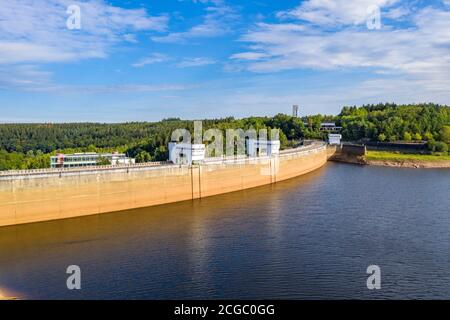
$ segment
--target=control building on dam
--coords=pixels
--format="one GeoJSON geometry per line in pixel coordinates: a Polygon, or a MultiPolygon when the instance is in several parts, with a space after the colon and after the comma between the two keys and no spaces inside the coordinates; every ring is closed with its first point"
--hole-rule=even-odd
{"type": "Polygon", "coordinates": [[[147,163],[85,168],[64,168],[0,172],[0,226],[12,225],[42,221],[76,217],[157,205],[206,197],[274,183],[308,173],[324,165],[327,160],[326,143],[318,141],[306,146],[280,151],[276,154],[254,157],[206,158],[200,164],[147,163]]]}

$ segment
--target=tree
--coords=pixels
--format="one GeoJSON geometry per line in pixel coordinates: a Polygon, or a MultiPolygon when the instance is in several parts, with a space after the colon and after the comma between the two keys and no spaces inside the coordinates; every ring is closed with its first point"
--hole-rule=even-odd
{"type": "Polygon", "coordinates": [[[390,135],[388,140],[391,142],[393,142],[397,141],[397,136],[394,135],[390,135]]]}
{"type": "Polygon", "coordinates": [[[111,161],[105,157],[101,156],[99,156],[96,161],[97,165],[111,165],[111,161]]]}
{"type": "MultiPolygon", "coordinates": [[[[167,159],[167,145],[174,129],[185,128],[193,133],[193,121],[170,118],[157,122],[136,122],[112,124],[88,123],[44,124],[0,124],[0,170],[50,167],[49,157],[56,154],[57,150],[63,153],[87,152],[108,153],[116,150],[135,158],[139,162],[144,162],[167,159]]],[[[344,106],[338,116],[319,114],[301,118],[297,118],[284,114],[279,114],[272,117],[251,117],[240,119],[229,117],[218,119],[203,120],[203,130],[214,128],[221,130],[242,128],[245,132],[248,128],[261,129],[280,129],[281,149],[291,146],[301,139],[325,139],[326,133],[320,130],[322,122],[333,122],[342,127],[343,139],[353,141],[364,139],[374,141],[419,140],[423,139],[430,142],[430,148],[435,148],[434,140],[450,144],[450,107],[434,104],[396,105],[391,103],[360,106],[344,106]]]]}
{"type": "Polygon", "coordinates": [[[422,141],[422,135],[419,133],[415,133],[414,138],[415,141],[422,141]]]}
{"type": "Polygon", "coordinates": [[[438,152],[444,153],[448,153],[448,145],[446,143],[439,141],[435,143],[435,151],[438,152]]]}
{"type": "Polygon", "coordinates": [[[160,145],[155,151],[155,155],[154,159],[157,161],[166,161],[168,158],[168,152],[167,148],[163,145],[160,145]]]}
{"type": "Polygon", "coordinates": [[[280,143],[280,147],[286,147],[288,144],[288,140],[286,136],[283,131],[280,131],[279,136],[280,143]]]}
{"type": "Polygon", "coordinates": [[[379,104],[375,105],[368,105],[360,107],[344,107],[338,117],[338,120],[343,128],[342,133],[345,140],[356,140],[363,139],[377,140],[380,133],[385,135],[387,140],[393,141],[404,138],[405,132],[411,133],[411,138],[416,139],[415,134],[418,134],[428,140],[432,138],[436,140],[442,140],[441,129],[450,123],[450,107],[431,104],[403,105],[386,104],[379,104]]]}
{"type": "Polygon", "coordinates": [[[450,126],[444,126],[441,131],[440,133],[441,141],[445,142],[446,144],[450,144],[450,126]]]}
{"type": "Polygon", "coordinates": [[[378,141],[383,142],[386,140],[386,135],[382,133],[378,135],[378,141]]]}
{"type": "Polygon", "coordinates": [[[436,148],[436,143],[434,139],[431,139],[427,141],[427,147],[430,152],[435,152],[436,148]]]}
{"type": "Polygon", "coordinates": [[[412,137],[410,133],[409,132],[405,132],[403,136],[403,140],[406,141],[411,141],[412,139],[412,137]]]}
{"type": "Polygon", "coordinates": [[[430,140],[434,140],[433,134],[431,132],[427,131],[424,135],[425,140],[430,141],[430,140]]]}
{"type": "Polygon", "coordinates": [[[137,163],[142,163],[151,161],[151,155],[146,151],[143,151],[139,152],[135,159],[137,163]]]}

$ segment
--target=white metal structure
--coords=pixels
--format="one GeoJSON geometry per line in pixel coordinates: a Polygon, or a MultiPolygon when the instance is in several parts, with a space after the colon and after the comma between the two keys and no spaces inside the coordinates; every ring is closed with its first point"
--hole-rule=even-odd
{"type": "Polygon", "coordinates": [[[169,142],[169,161],[175,164],[191,164],[195,161],[200,161],[204,160],[205,156],[205,151],[206,149],[205,144],[197,144],[183,143],[169,142]]]}
{"type": "Polygon", "coordinates": [[[50,157],[50,164],[52,168],[68,168],[79,167],[96,166],[101,158],[107,159],[111,165],[135,164],[135,159],[126,157],[126,154],[114,153],[106,153],[102,154],[94,153],[76,153],[74,154],[58,154],[55,156],[50,157]]]}
{"type": "Polygon", "coordinates": [[[341,143],[342,135],[340,134],[328,134],[328,138],[330,146],[331,145],[340,145],[341,143]]]}
{"type": "Polygon", "coordinates": [[[275,154],[279,154],[280,146],[280,141],[278,140],[262,140],[251,139],[247,140],[247,155],[250,157],[266,156],[270,156],[275,154]]]}
{"type": "Polygon", "coordinates": [[[292,116],[294,117],[298,117],[298,113],[299,107],[298,105],[293,105],[292,110],[292,116]]]}

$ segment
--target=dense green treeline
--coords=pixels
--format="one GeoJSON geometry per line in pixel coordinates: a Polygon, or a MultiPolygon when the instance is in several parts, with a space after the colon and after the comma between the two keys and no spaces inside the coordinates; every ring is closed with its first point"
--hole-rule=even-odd
{"type": "Polygon", "coordinates": [[[441,140],[441,131],[445,125],[450,125],[450,107],[442,106],[432,104],[416,105],[404,105],[398,106],[394,104],[379,104],[377,105],[369,105],[361,107],[344,107],[339,116],[339,122],[343,128],[342,133],[347,140],[358,140],[363,138],[367,138],[374,141],[395,141],[428,140],[432,139],[437,140],[441,140]]]}
{"type": "MultiPolygon", "coordinates": [[[[41,168],[49,166],[49,158],[57,152],[69,153],[80,152],[106,152],[119,151],[136,158],[137,162],[167,160],[167,145],[174,130],[184,127],[193,133],[193,122],[175,118],[154,122],[138,122],[114,124],[89,123],[45,124],[0,124],[0,170],[41,168]]],[[[203,131],[213,128],[224,131],[230,128],[240,128],[244,130],[251,128],[258,130],[276,128],[280,129],[280,141],[283,149],[303,139],[326,139],[326,133],[319,130],[322,122],[335,122],[343,128],[342,132],[344,140],[353,141],[369,140],[376,141],[428,141],[430,151],[446,153],[450,142],[450,107],[430,104],[407,105],[380,104],[358,107],[344,107],[338,116],[314,115],[302,118],[296,118],[283,114],[279,114],[273,117],[252,117],[241,119],[229,118],[202,120],[203,131]]]]}
{"type": "MultiPolygon", "coordinates": [[[[44,153],[39,150],[36,151],[30,150],[26,153],[14,152],[8,152],[5,150],[0,150],[0,170],[30,169],[34,169],[47,168],[50,166],[50,157],[57,154],[57,150],[49,153],[44,153]]],[[[128,149],[122,146],[115,148],[99,148],[92,146],[80,148],[71,148],[61,149],[60,152],[68,154],[82,152],[89,152],[108,153],[116,151],[124,152],[128,149]]]]}
{"type": "Polygon", "coordinates": [[[450,142],[450,107],[433,104],[401,105],[388,104],[379,104],[375,105],[368,105],[360,107],[344,107],[338,117],[338,122],[343,128],[342,133],[345,140],[354,141],[369,140],[383,142],[392,142],[401,141],[405,142],[418,141],[427,141],[428,147],[431,152],[436,152],[447,153],[450,142]]]}
{"type": "MultiPolygon", "coordinates": [[[[167,146],[170,141],[172,132],[177,129],[183,128],[193,132],[193,122],[179,119],[166,119],[159,122],[140,122],[116,124],[82,123],[54,124],[0,124],[0,170],[17,169],[29,169],[49,167],[49,158],[58,151],[63,153],[84,152],[104,152],[119,151],[136,158],[137,162],[156,161],[162,161],[168,158],[167,146]]],[[[281,128],[280,137],[282,147],[284,148],[303,138],[323,138],[324,134],[319,132],[314,128],[305,128],[302,119],[281,114],[271,117],[253,117],[242,119],[229,118],[201,120],[204,131],[212,128],[222,130],[225,137],[225,130],[233,128],[246,130],[252,128],[256,130],[262,129],[281,128]]]]}
{"type": "Polygon", "coordinates": [[[48,153],[60,149],[94,146],[101,148],[106,147],[114,147],[126,145],[131,141],[145,138],[155,133],[154,127],[149,123],[100,124],[94,123],[69,123],[67,124],[4,124],[0,125],[0,148],[9,152],[16,152],[25,153],[31,150],[35,151],[40,150],[45,153],[48,153]]]}

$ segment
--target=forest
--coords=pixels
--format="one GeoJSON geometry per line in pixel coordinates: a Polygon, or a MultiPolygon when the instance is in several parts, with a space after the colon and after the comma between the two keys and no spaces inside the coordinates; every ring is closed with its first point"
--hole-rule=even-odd
{"type": "Polygon", "coordinates": [[[342,134],[345,140],[350,141],[362,141],[366,140],[384,142],[395,142],[399,141],[406,142],[419,142],[426,141],[430,152],[436,152],[447,153],[450,142],[450,107],[433,104],[401,105],[390,104],[379,104],[375,105],[368,105],[360,107],[344,107],[339,115],[337,122],[343,127],[342,134]]]}
{"type": "MultiPolygon", "coordinates": [[[[193,131],[193,121],[171,118],[156,122],[104,123],[80,123],[0,124],[0,170],[49,168],[49,157],[59,152],[65,153],[84,152],[106,152],[119,151],[136,158],[136,162],[159,161],[168,159],[167,146],[174,129],[183,128],[193,131]]],[[[321,122],[333,122],[342,127],[342,134],[345,141],[417,141],[426,141],[431,152],[447,153],[450,142],[450,107],[434,104],[397,105],[392,103],[372,105],[343,107],[339,115],[314,115],[298,118],[283,114],[278,114],[272,117],[252,117],[237,119],[232,117],[202,120],[204,130],[212,128],[223,130],[231,128],[252,129],[280,129],[280,139],[282,148],[286,148],[304,139],[326,139],[326,133],[320,130],[321,122]]]]}

